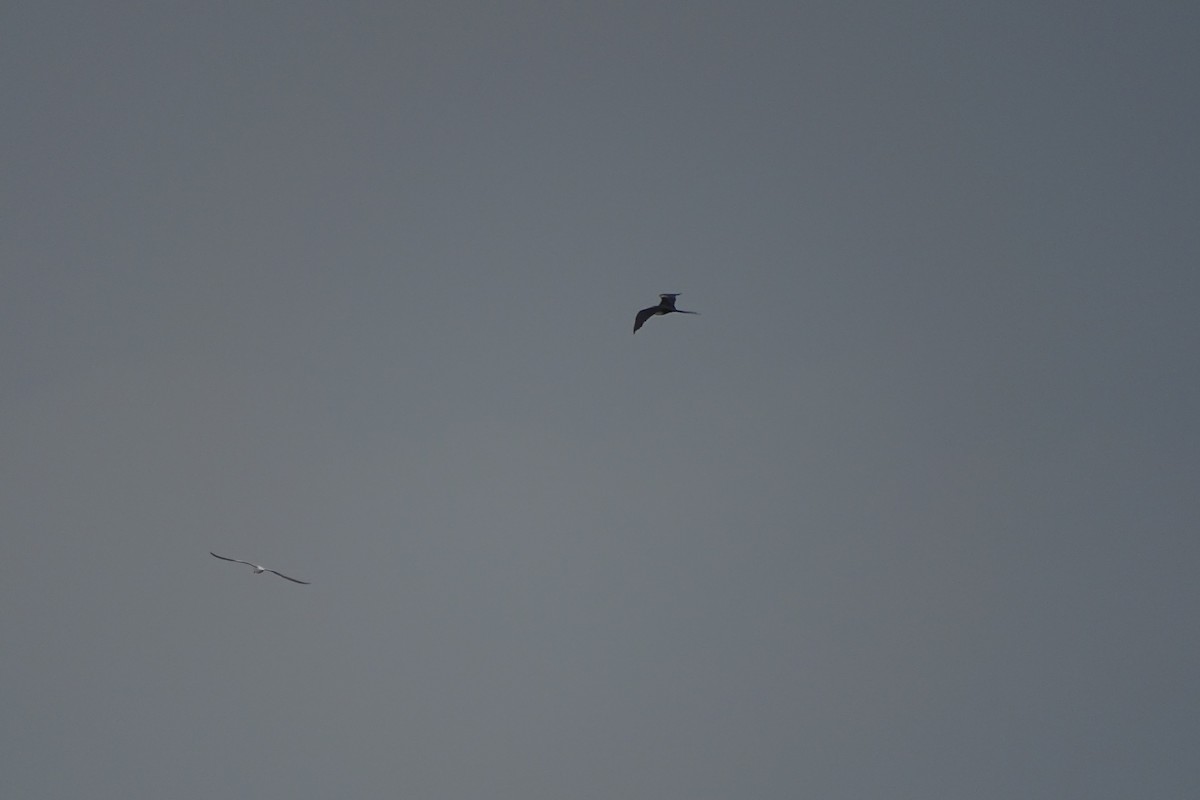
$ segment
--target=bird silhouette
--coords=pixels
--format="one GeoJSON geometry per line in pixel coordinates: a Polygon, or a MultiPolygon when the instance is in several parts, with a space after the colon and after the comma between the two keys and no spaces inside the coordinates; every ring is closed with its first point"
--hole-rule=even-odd
{"type": "Polygon", "coordinates": [[[309,582],[290,577],[275,570],[266,568],[251,562],[226,557],[218,555],[210,551],[210,555],[222,560],[249,565],[253,568],[253,573],[257,575],[266,572],[270,572],[280,577],[299,584],[309,585],[309,582]]]}
{"type": "Polygon", "coordinates": [[[651,316],[675,313],[698,314],[699,312],[676,309],[675,304],[675,299],[680,293],[663,293],[659,295],[660,301],[657,305],[640,310],[635,317],[633,332],[636,333],[651,316]]]}

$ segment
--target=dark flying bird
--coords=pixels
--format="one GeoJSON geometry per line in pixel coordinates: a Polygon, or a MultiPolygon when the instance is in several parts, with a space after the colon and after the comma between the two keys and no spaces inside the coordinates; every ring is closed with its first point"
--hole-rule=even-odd
{"type": "Polygon", "coordinates": [[[248,565],[253,568],[253,573],[257,575],[266,572],[270,572],[278,576],[300,584],[309,585],[309,582],[290,577],[275,570],[266,568],[251,562],[220,556],[210,551],[210,555],[222,560],[248,565]]]}
{"type": "Polygon", "coordinates": [[[658,305],[646,308],[639,311],[635,317],[634,334],[652,316],[673,313],[699,314],[698,312],[682,310],[675,307],[675,299],[680,293],[664,293],[659,295],[661,300],[658,305]]]}

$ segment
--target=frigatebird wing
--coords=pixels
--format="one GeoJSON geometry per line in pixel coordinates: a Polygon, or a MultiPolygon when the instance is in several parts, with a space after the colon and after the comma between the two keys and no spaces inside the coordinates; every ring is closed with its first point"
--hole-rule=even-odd
{"type": "Polygon", "coordinates": [[[649,317],[653,316],[656,312],[660,310],[660,306],[653,306],[640,310],[635,317],[635,324],[632,332],[636,333],[649,317]]]}

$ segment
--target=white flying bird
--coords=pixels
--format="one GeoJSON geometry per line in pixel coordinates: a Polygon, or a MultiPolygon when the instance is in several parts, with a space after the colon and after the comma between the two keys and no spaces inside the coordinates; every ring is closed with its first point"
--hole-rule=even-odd
{"type": "Polygon", "coordinates": [[[293,578],[275,570],[266,568],[251,562],[226,557],[215,554],[210,551],[210,555],[222,560],[248,565],[252,567],[254,574],[261,574],[265,572],[269,572],[293,582],[301,584],[309,585],[309,582],[293,578]]]}

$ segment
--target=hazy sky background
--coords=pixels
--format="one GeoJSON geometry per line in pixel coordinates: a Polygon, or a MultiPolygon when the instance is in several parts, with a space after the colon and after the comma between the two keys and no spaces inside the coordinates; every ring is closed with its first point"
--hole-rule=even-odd
{"type": "Polygon", "coordinates": [[[0,6],[2,173],[0,335],[0,789],[11,798],[752,798],[1181,798],[1200,795],[1198,304],[1200,297],[1200,5],[1182,2],[1002,3],[788,2],[6,3],[0,6]],[[701,315],[659,317],[631,336],[634,313],[668,290],[701,315]],[[210,558],[208,551],[257,561],[313,582],[306,588],[210,558]]]}

